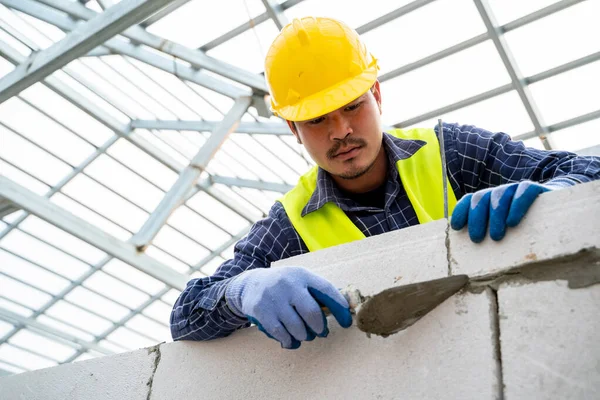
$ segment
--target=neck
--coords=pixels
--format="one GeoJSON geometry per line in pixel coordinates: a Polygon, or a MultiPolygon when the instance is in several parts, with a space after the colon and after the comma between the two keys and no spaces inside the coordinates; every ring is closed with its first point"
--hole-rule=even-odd
{"type": "Polygon", "coordinates": [[[355,179],[343,179],[336,176],[331,176],[340,189],[352,193],[364,193],[375,189],[380,186],[385,182],[388,168],[388,159],[383,145],[382,145],[376,159],[367,172],[355,179]]]}

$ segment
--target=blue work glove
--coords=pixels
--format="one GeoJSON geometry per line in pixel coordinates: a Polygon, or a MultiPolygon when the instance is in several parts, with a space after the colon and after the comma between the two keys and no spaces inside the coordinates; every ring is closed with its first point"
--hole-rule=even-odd
{"type": "Polygon", "coordinates": [[[469,236],[474,243],[482,242],[485,237],[489,220],[489,232],[492,239],[499,242],[505,235],[507,226],[514,227],[518,225],[532,204],[539,194],[552,190],[552,188],[530,181],[516,182],[478,191],[463,196],[455,207],[451,219],[451,227],[455,230],[459,230],[468,225],[469,236]]]}
{"type": "Polygon", "coordinates": [[[228,304],[232,311],[240,316],[245,316],[269,337],[280,342],[283,348],[296,349],[300,347],[301,341],[312,341],[316,336],[325,337],[329,334],[326,318],[320,306],[326,306],[342,327],[346,328],[352,325],[352,318],[347,300],[332,284],[325,279],[303,268],[297,267],[281,267],[279,268],[260,268],[247,271],[232,278],[227,287],[225,295],[228,304]]]}

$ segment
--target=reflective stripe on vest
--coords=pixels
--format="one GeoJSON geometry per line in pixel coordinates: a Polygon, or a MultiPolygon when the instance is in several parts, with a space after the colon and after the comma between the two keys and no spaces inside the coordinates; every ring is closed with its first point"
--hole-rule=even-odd
{"type": "MultiPolygon", "coordinates": [[[[438,140],[433,129],[419,129],[402,130],[398,129],[387,132],[400,139],[423,141],[427,143],[410,157],[399,161],[396,164],[403,186],[414,209],[420,224],[440,219],[444,216],[443,203],[442,167],[438,140]]],[[[338,206],[328,201],[323,207],[302,217],[302,211],[310,199],[316,188],[318,168],[314,167],[299,179],[297,186],[283,196],[280,200],[292,224],[311,252],[325,248],[338,245],[365,238],[365,236],[338,206]]],[[[448,206],[450,215],[456,204],[456,198],[448,181],[448,206]]]]}

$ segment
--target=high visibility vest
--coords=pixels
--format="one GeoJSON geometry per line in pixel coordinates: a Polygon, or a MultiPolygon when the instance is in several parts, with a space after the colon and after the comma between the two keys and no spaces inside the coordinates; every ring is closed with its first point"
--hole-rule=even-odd
{"type": "MultiPolygon", "coordinates": [[[[426,129],[419,128],[406,130],[397,129],[387,132],[397,138],[409,140],[420,140],[427,143],[409,158],[397,161],[396,165],[402,184],[415,211],[420,224],[444,218],[444,202],[442,178],[442,167],[439,143],[433,129],[426,129]]],[[[319,209],[309,213],[302,218],[302,211],[316,189],[318,167],[314,166],[308,173],[301,176],[297,185],[279,200],[282,204],[292,224],[311,252],[365,238],[361,230],[353,224],[343,210],[333,203],[329,202],[319,209]]],[[[448,209],[450,215],[457,201],[449,182],[448,181],[448,209]]]]}

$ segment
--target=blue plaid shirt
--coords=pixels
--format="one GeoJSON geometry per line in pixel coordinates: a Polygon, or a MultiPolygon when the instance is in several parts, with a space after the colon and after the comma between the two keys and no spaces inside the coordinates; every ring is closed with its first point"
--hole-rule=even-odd
{"type": "MultiPolygon", "coordinates": [[[[511,141],[509,136],[503,133],[494,133],[469,125],[444,124],[444,137],[448,171],[451,187],[458,200],[466,193],[507,183],[528,180],[541,182],[554,187],[564,187],[600,178],[600,158],[579,156],[565,151],[543,151],[525,147],[522,142],[511,141]]],[[[227,336],[236,330],[250,325],[247,319],[238,317],[227,306],[224,295],[229,278],[249,269],[269,267],[272,262],[308,252],[308,249],[291,224],[281,204],[277,201],[271,209],[268,217],[254,224],[248,235],[236,244],[234,258],[223,263],[213,276],[191,280],[176,302],[171,315],[171,331],[174,340],[206,340],[227,336]]],[[[383,144],[389,159],[389,170],[385,193],[384,209],[362,206],[341,192],[327,173],[319,168],[317,188],[304,209],[303,214],[317,210],[328,202],[332,202],[341,208],[361,231],[368,237],[418,224],[417,216],[400,181],[395,165],[398,160],[410,157],[425,144],[421,141],[403,140],[384,133],[383,144]]]]}

